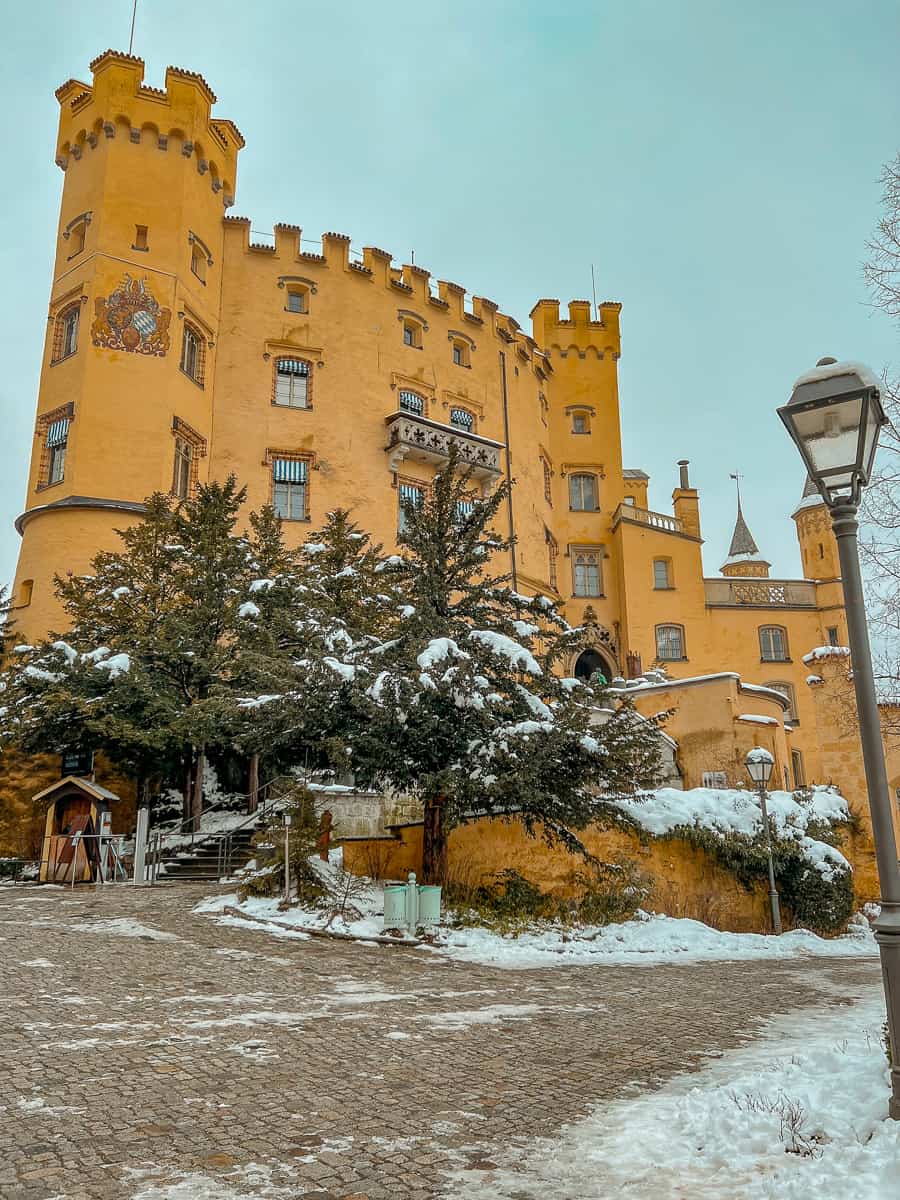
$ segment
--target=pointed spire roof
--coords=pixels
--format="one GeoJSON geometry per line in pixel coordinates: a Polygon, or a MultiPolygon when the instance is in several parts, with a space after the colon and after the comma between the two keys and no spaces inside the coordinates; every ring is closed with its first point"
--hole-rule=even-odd
{"type": "Polygon", "coordinates": [[[740,499],[738,499],[738,506],[736,522],[728,554],[728,558],[737,557],[759,557],[760,551],[747,525],[742,512],[740,499]]]}

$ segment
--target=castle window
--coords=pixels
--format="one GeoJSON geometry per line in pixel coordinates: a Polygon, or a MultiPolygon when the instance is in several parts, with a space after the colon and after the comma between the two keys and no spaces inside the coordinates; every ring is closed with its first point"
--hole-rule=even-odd
{"type": "Polygon", "coordinates": [[[585,411],[576,411],[572,413],[572,434],[590,434],[590,414],[585,411]]]}
{"type": "Polygon", "coordinates": [[[778,692],[788,700],[789,704],[787,715],[792,722],[797,722],[796,697],[793,685],[789,682],[777,681],[775,682],[768,682],[764,686],[778,692]]]}
{"type": "Polygon", "coordinates": [[[667,624],[657,626],[655,631],[656,641],[656,652],[658,660],[667,661],[678,661],[686,658],[685,650],[684,629],[681,625],[667,624]]]}
{"type": "Polygon", "coordinates": [[[183,330],[182,349],[180,369],[202,388],[203,384],[204,354],[204,340],[200,332],[192,325],[185,321],[183,330]]]}
{"type": "Polygon", "coordinates": [[[55,320],[51,362],[56,363],[74,354],[77,349],[78,330],[80,314],[80,302],[76,301],[62,310],[55,320]]]}
{"type": "Polygon", "coordinates": [[[274,458],[272,464],[273,494],[273,506],[276,513],[282,520],[306,520],[308,505],[307,482],[307,462],[302,459],[274,458]]]}
{"type": "Polygon", "coordinates": [[[788,661],[788,650],[786,630],[782,627],[774,626],[764,626],[759,629],[760,652],[762,661],[788,661]]]}
{"type": "Polygon", "coordinates": [[[191,271],[201,282],[205,283],[206,279],[207,256],[197,243],[193,243],[191,249],[191,271]]]}
{"type": "Polygon", "coordinates": [[[601,550],[574,549],[572,553],[573,571],[573,594],[578,597],[598,597],[602,595],[601,550]]]}
{"type": "Polygon", "coordinates": [[[176,436],[175,442],[174,463],[172,494],[179,499],[187,499],[190,493],[193,458],[193,449],[190,442],[184,437],[176,436]]]}
{"type": "Polygon", "coordinates": [[[541,457],[541,463],[543,475],[544,498],[548,504],[552,505],[552,492],[551,485],[552,471],[549,463],[545,458],[541,457]]]}
{"type": "Polygon", "coordinates": [[[839,631],[838,627],[828,627],[826,631],[827,643],[831,646],[836,646],[840,644],[839,639],[839,631]]]}
{"type": "Polygon", "coordinates": [[[802,752],[798,750],[791,750],[791,757],[795,788],[800,788],[805,787],[805,773],[802,752]]]}
{"type": "Polygon", "coordinates": [[[472,515],[475,509],[475,501],[471,500],[461,500],[456,503],[454,515],[455,524],[461,525],[472,515]]]}
{"type": "Polygon", "coordinates": [[[653,560],[653,569],[654,589],[659,590],[667,590],[673,588],[671,561],[670,559],[665,558],[653,560]]]}
{"type": "Polygon", "coordinates": [[[297,408],[310,408],[310,366],[308,362],[299,359],[279,358],[276,362],[273,402],[275,405],[297,408]]]}
{"type": "Polygon", "coordinates": [[[63,481],[64,477],[67,451],[68,432],[70,422],[69,418],[65,417],[51,423],[47,429],[46,441],[47,459],[47,468],[46,485],[49,486],[63,481]]]}
{"type": "Polygon", "coordinates": [[[295,289],[288,289],[286,310],[293,313],[304,313],[307,311],[306,294],[305,290],[295,289]]]}
{"type": "Polygon", "coordinates": [[[422,349],[422,327],[416,322],[408,319],[404,319],[402,327],[404,345],[413,348],[422,349]]]}
{"type": "Polygon", "coordinates": [[[474,414],[467,410],[462,408],[452,408],[450,411],[450,421],[451,425],[465,432],[470,433],[474,432],[475,421],[474,414]]]}
{"type": "Polygon", "coordinates": [[[558,560],[558,543],[551,533],[545,528],[545,542],[547,547],[548,563],[548,576],[550,587],[556,592],[558,588],[557,558],[558,560]]]}
{"type": "Polygon", "coordinates": [[[84,250],[86,239],[86,233],[87,223],[84,221],[80,221],[71,228],[69,232],[69,238],[72,244],[72,251],[68,257],[69,259],[73,258],[79,254],[84,250]]]}
{"type": "Polygon", "coordinates": [[[570,509],[574,511],[599,511],[597,492],[597,484],[596,477],[592,474],[573,474],[569,478],[570,509]]]}
{"type": "Polygon", "coordinates": [[[424,504],[425,494],[424,486],[408,483],[400,483],[398,491],[399,495],[398,528],[400,533],[408,532],[409,524],[410,509],[420,508],[424,504]]]}
{"type": "Polygon", "coordinates": [[[456,338],[452,343],[452,360],[455,365],[466,367],[471,365],[470,360],[469,347],[466,342],[456,338]]]}
{"type": "Polygon", "coordinates": [[[132,246],[132,250],[144,252],[149,251],[148,240],[148,227],[141,225],[135,225],[135,238],[132,246]]]}
{"type": "Polygon", "coordinates": [[[824,544],[820,542],[818,545],[818,555],[820,560],[824,559],[825,555],[824,544]]]}
{"type": "Polygon", "coordinates": [[[16,598],[16,607],[26,607],[31,604],[33,595],[34,583],[34,579],[29,579],[21,581],[16,598]]]}
{"type": "Polygon", "coordinates": [[[425,404],[423,397],[416,393],[408,390],[400,390],[399,395],[399,408],[403,411],[419,416],[424,416],[425,404]]]}

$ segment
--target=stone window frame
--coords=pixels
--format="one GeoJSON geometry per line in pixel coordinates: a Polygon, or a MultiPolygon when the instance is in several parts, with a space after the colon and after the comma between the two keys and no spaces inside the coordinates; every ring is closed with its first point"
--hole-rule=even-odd
{"type": "Polygon", "coordinates": [[[294,411],[312,411],[313,383],[314,362],[310,359],[303,355],[294,353],[278,353],[273,356],[271,396],[271,406],[294,411]],[[278,403],[278,390],[279,364],[286,361],[300,364],[306,367],[306,382],[305,405],[278,403]]]}
{"type": "Polygon", "coordinates": [[[784,625],[767,624],[758,627],[758,636],[761,662],[791,662],[788,635],[787,629],[784,625]],[[780,636],[783,654],[766,653],[766,639],[764,635],[769,635],[769,643],[770,649],[774,647],[774,642],[771,635],[776,633],[780,636]]]}
{"type": "Polygon", "coordinates": [[[670,556],[660,556],[652,558],[653,590],[674,590],[675,588],[673,561],[670,556]],[[663,585],[658,582],[657,565],[665,565],[665,573],[666,581],[663,585]]]}
{"type": "MultiPolygon", "coordinates": [[[[56,422],[62,420],[68,420],[70,427],[75,415],[75,405],[73,401],[40,415],[37,419],[35,436],[41,439],[41,454],[38,465],[38,477],[35,490],[41,491],[64,482],[66,470],[58,480],[50,482],[50,473],[53,457],[52,448],[47,445],[47,437],[50,427],[56,422]]],[[[68,436],[65,444],[68,450],[68,436]]]]}
{"type": "Polygon", "coordinates": [[[178,416],[174,416],[171,430],[175,447],[173,457],[173,476],[170,494],[180,500],[188,499],[194,494],[199,483],[199,460],[207,455],[208,442],[199,432],[178,416]],[[176,490],[178,445],[179,441],[190,447],[190,460],[187,493],[183,496],[176,490]]]}
{"type": "Polygon", "coordinates": [[[567,549],[571,560],[572,582],[572,598],[583,599],[605,598],[603,563],[606,556],[604,547],[600,544],[573,544],[567,549]],[[579,556],[589,556],[596,560],[598,591],[578,591],[578,576],[579,556]]]}
{"type": "Polygon", "coordinates": [[[663,622],[655,626],[654,630],[656,657],[658,661],[664,662],[687,661],[685,629],[682,624],[671,622],[663,622]],[[662,644],[661,635],[673,630],[678,632],[679,646],[681,651],[679,655],[661,653],[662,644]]]}
{"type": "Polygon", "coordinates": [[[416,489],[422,494],[422,504],[427,501],[432,486],[431,482],[415,477],[397,473],[395,477],[394,485],[397,491],[397,526],[398,534],[404,532],[403,523],[403,493],[405,488],[416,489]]]}
{"type": "MultiPolygon", "coordinates": [[[[599,476],[597,472],[585,470],[580,470],[573,472],[568,472],[568,485],[569,509],[573,512],[601,512],[599,489],[599,476]],[[575,482],[585,479],[591,479],[594,496],[594,507],[576,506],[574,502],[575,497],[573,490],[575,482]]],[[[583,486],[582,489],[582,500],[583,498],[583,486]]]]}
{"type": "Polygon", "coordinates": [[[294,462],[304,462],[306,466],[306,476],[303,486],[304,490],[303,499],[304,515],[300,517],[280,517],[281,520],[293,523],[303,522],[311,523],[312,472],[316,469],[316,455],[312,452],[293,449],[267,448],[262,463],[267,469],[269,477],[269,503],[275,510],[275,491],[274,464],[276,459],[294,462]]]}
{"type": "Polygon", "coordinates": [[[183,323],[181,354],[179,364],[180,371],[201,389],[205,387],[206,347],[206,338],[200,326],[186,316],[183,323]],[[196,372],[192,373],[186,366],[187,358],[186,350],[189,338],[193,338],[197,344],[196,372]]]}
{"type": "Polygon", "coordinates": [[[63,304],[54,317],[53,337],[51,351],[50,365],[55,365],[70,358],[77,352],[80,328],[81,296],[63,304]],[[74,316],[75,329],[74,334],[74,346],[70,349],[66,349],[67,340],[66,327],[69,321],[74,316]]]}

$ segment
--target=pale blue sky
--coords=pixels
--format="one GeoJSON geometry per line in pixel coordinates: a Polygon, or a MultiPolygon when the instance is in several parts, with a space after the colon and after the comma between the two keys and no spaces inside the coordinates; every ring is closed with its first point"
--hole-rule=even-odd
{"type": "MultiPolygon", "coordinates": [[[[590,298],[590,262],[596,263],[598,298],[623,302],[622,411],[626,463],[651,473],[651,506],[666,510],[680,457],[687,457],[701,497],[706,572],[715,573],[724,557],[734,519],[733,469],[743,472],[746,519],[777,575],[800,573],[790,512],[803,484],[798,458],[774,414],[796,375],[825,353],[897,365],[897,330],[868,306],[859,266],[878,215],[880,166],[899,149],[899,0],[615,0],[520,1],[292,0],[140,0],[134,49],[147,63],[146,82],[160,86],[168,63],[202,72],[220,98],[216,112],[237,122],[245,136],[235,211],[266,231],[277,220],[301,224],[308,238],[332,228],[406,258],[497,302],[523,323],[537,297],[590,298]]],[[[18,540],[10,523],[23,504],[62,174],[52,163],[58,109],[52,90],[70,76],[89,80],[88,61],[108,46],[127,49],[131,0],[34,1],[5,10],[0,82],[7,127],[2,191],[1,408],[4,426],[0,479],[0,581],[12,575],[18,540]]]]}

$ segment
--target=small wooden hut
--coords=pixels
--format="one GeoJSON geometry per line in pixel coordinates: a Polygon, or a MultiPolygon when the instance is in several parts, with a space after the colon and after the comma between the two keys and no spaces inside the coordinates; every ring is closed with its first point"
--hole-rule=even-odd
{"type": "Polygon", "coordinates": [[[118,796],[95,782],[69,775],[46,788],[32,798],[35,803],[49,801],[46,818],[40,874],[41,881],[59,883],[96,882],[101,879],[101,836],[110,833],[110,804],[118,800],[118,796]]]}

